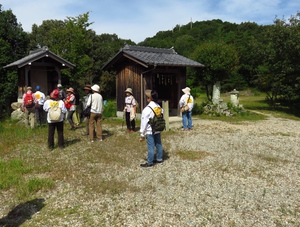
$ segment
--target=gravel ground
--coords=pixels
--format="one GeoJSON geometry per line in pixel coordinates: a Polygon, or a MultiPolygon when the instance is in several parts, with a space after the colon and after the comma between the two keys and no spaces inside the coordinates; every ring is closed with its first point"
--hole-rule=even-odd
{"type": "MultiPolygon", "coordinates": [[[[267,120],[234,124],[225,122],[197,119],[193,121],[194,129],[188,132],[179,132],[171,133],[165,138],[163,133],[163,142],[167,156],[164,163],[146,169],[139,167],[139,163],[143,163],[145,154],[138,160],[134,160],[131,168],[124,168],[118,171],[115,177],[129,182],[132,186],[143,190],[129,191],[114,195],[106,194],[102,195],[96,194],[86,196],[81,188],[75,188],[64,182],[58,182],[58,186],[52,194],[44,195],[48,207],[34,214],[31,219],[26,221],[26,226],[269,226],[300,226],[300,138],[299,133],[300,121],[287,120],[270,116],[267,120]],[[203,159],[190,161],[182,159],[175,153],[179,151],[194,152],[207,152],[209,155],[203,159]],[[64,217],[48,211],[49,207],[58,213],[67,208],[73,208],[75,212],[67,212],[64,217]],[[49,216],[48,220],[45,215],[49,216]]],[[[170,124],[171,130],[179,130],[181,125],[180,120],[173,120],[170,124]]]]}

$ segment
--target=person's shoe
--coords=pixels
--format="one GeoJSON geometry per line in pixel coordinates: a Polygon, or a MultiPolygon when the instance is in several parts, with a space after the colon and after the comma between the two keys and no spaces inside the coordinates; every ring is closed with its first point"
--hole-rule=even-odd
{"type": "Polygon", "coordinates": [[[159,161],[158,160],[154,160],[155,165],[156,164],[160,164],[164,162],[163,160],[159,161]]]}
{"type": "Polygon", "coordinates": [[[141,167],[152,167],[155,165],[153,163],[149,163],[147,162],[143,164],[140,164],[141,167]]]}
{"type": "Polygon", "coordinates": [[[103,141],[103,139],[101,138],[99,138],[101,139],[97,138],[98,141],[103,141]]]}
{"type": "Polygon", "coordinates": [[[134,130],[130,130],[130,132],[136,132],[134,130]]]}
{"type": "Polygon", "coordinates": [[[127,128],[126,133],[130,132],[129,128],[128,130],[127,128]]]}

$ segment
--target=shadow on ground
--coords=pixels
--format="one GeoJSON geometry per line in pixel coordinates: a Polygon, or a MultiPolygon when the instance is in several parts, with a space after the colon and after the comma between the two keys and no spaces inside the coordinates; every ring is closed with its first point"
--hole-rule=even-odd
{"type": "Polygon", "coordinates": [[[21,203],[12,209],[8,214],[8,215],[0,219],[0,227],[17,227],[19,226],[28,220],[32,218],[33,215],[42,209],[45,205],[45,203],[44,205],[45,200],[41,198],[40,199],[36,199],[22,203],[21,203]]]}

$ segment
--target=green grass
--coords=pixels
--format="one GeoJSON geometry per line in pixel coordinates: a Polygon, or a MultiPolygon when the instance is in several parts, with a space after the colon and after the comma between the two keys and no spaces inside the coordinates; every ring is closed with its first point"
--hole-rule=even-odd
{"type": "MultiPolygon", "coordinates": [[[[278,106],[275,110],[271,108],[266,101],[266,94],[262,92],[247,90],[240,92],[239,98],[239,103],[248,111],[253,114],[238,115],[233,117],[220,116],[216,117],[206,116],[203,113],[200,117],[204,119],[211,119],[232,122],[253,121],[265,119],[267,115],[272,115],[276,117],[295,120],[300,120],[300,118],[291,113],[286,107],[278,106]]],[[[199,104],[207,102],[206,94],[199,94],[195,99],[195,103],[199,104]]],[[[220,98],[224,101],[222,102],[230,103],[230,93],[222,93],[220,98]]]]}

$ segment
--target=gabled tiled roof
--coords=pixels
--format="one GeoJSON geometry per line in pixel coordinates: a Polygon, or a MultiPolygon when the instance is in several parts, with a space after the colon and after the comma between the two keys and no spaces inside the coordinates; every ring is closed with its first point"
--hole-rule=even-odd
{"type": "Polygon", "coordinates": [[[113,66],[116,63],[123,57],[128,58],[146,67],[157,65],[155,66],[166,66],[189,67],[204,67],[204,65],[200,63],[180,55],[176,53],[174,49],[156,48],[151,47],[135,46],[126,45],[107,63],[101,68],[106,70],[113,66]]]}
{"type": "Polygon", "coordinates": [[[68,61],[54,54],[53,52],[49,51],[47,47],[45,47],[32,51],[30,51],[29,55],[25,57],[7,65],[2,68],[6,68],[16,66],[19,68],[36,61],[42,58],[47,57],[51,58],[58,62],[62,64],[61,68],[73,68],[76,66],[74,65],[68,61]]]}

